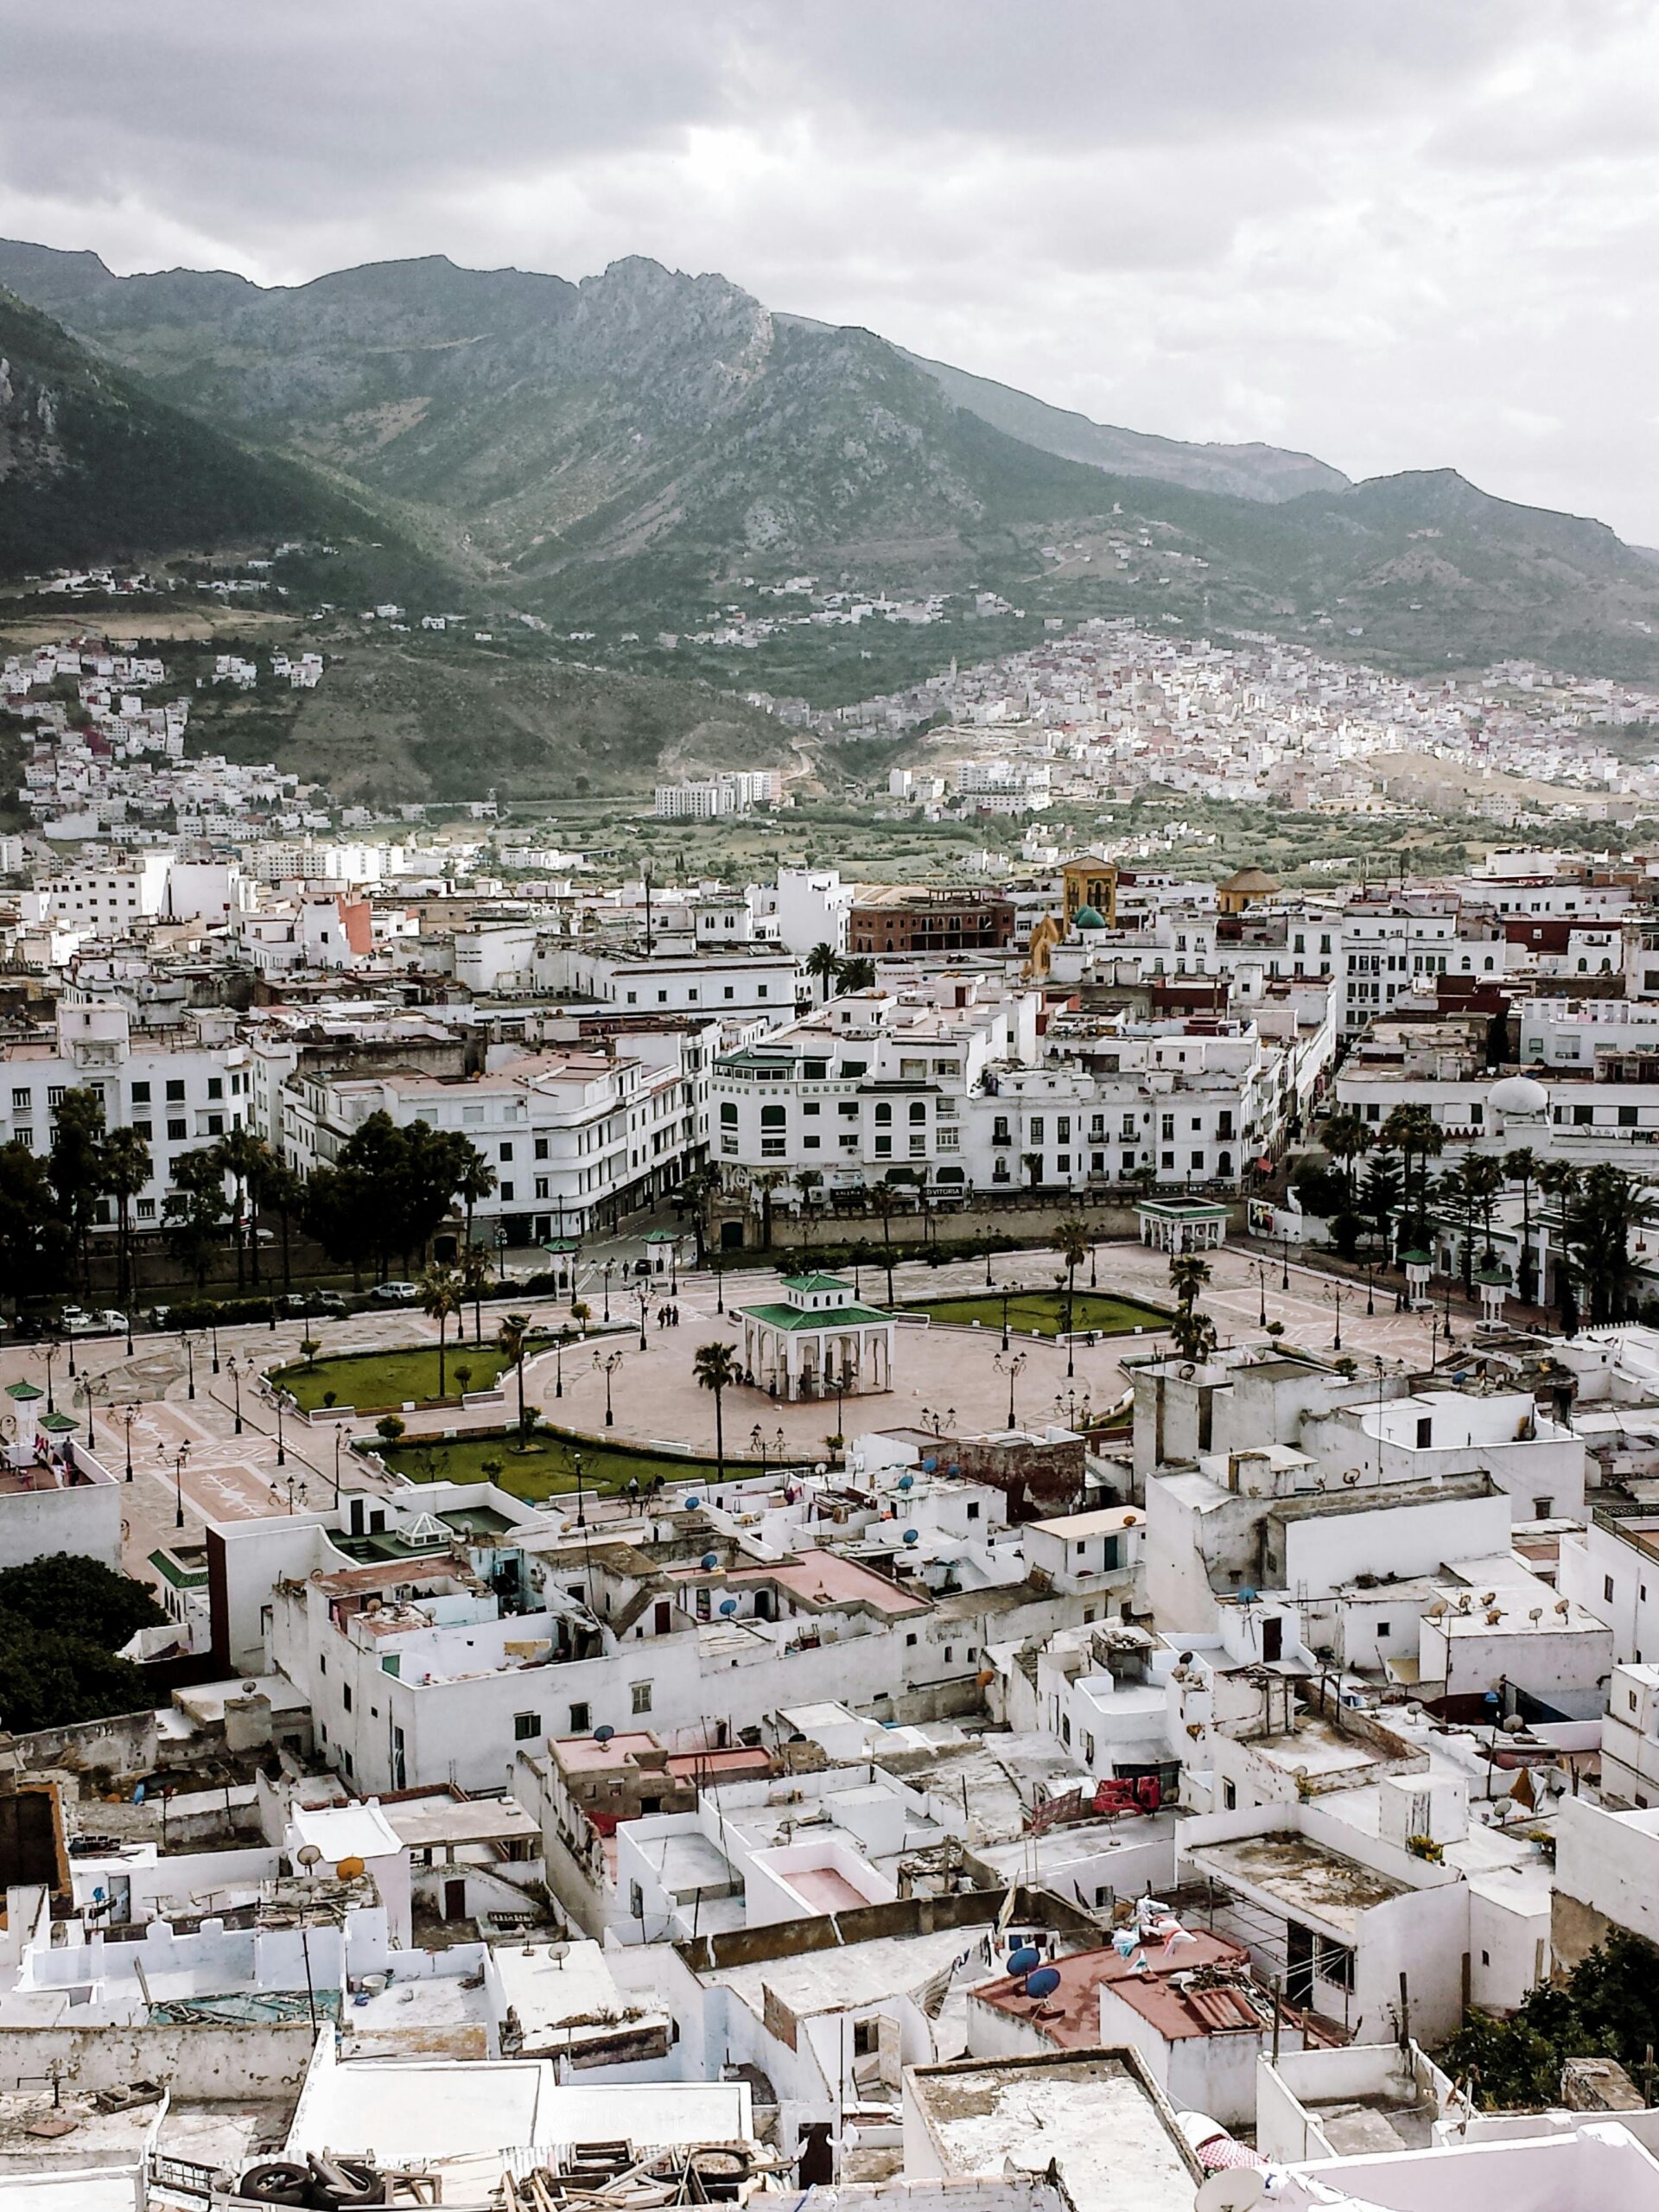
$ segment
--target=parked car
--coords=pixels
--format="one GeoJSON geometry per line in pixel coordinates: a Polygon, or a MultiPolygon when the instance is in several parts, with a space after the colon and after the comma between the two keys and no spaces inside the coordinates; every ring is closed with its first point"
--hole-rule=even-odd
{"type": "Polygon", "coordinates": [[[378,1302],[392,1305],[409,1305],[416,1302],[419,1295],[418,1285],[411,1281],[393,1280],[377,1285],[371,1293],[371,1297],[378,1302]]]}
{"type": "Polygon", "coordinates": [[[279,1312],[294,1316],[326,1316],[334,1318],[344,1318],[350,1310],[345,1299],[339,1293],[311,1290],[285,1294],[279,1301],[279,1312]]]}

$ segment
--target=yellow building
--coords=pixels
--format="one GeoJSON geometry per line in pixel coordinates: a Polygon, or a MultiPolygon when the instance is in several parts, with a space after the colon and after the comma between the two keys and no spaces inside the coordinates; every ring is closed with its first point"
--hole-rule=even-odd
{"type": "Polygon", "coordinates": [[[1251,905],[1278,895],[1282,887],[1278,881],[1259,867],[1247,866],[1237,870],[1216,886],[1217,912],[1224,916],[1241,914],[1251,905]]]}
{"type": "Polygon", "coordinates": [[[1065,861],[1063,866],[1065,920],[1069,926],[1084,906],[1095,908],[1108,928],[1116,926],[1116,896],[1118,872],[1115,864],[1095,855],[1065,861]]]}

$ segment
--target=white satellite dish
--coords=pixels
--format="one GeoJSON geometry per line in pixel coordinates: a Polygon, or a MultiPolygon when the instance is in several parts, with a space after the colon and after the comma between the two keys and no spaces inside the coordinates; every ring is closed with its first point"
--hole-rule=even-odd
{"type": "Polygon", "coordinates": [[[1199,2187],[1194,2198],[1194,2212],[1249,2212],[1262,2199],[1267,2189],[1267,2171],[1260,2166],[1224,2169],[1211,2174],[1199,2187]]]}
{"type": "Polygon", "coordinates": [[[307,1843],[300,1847],[296,1855],[297,1864],[308,1870],[320,1863],[323,1855],[320,1847],[313,1843],[307,1843]]]}

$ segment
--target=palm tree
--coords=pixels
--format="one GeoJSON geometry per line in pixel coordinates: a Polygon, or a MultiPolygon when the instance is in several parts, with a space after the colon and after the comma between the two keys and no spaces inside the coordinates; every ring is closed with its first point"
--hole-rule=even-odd
{"type": "Polygon", "coordinates": [[[1412,1218],[1414,1241],[1421,1244],[1427,1242],[1427,1171],[1429,1160],[1438,1158],[1444,1150],[1444,1134],[1427,1105],[1414,1103],[1395,1108],[1384,1121],[1376,1140],[1379,1147],[1400,1152],[1402,1161],[1402,1200],[1412,1218]]]}
{"type": "Polygon", "coordinates": [[[722,1186],[718,1166],[707,1162],[683,1178],[674,1198],[677,1208],[690,1210],[696,1243],[696,1265],[700,1270],[705,1263],[710,1206],[722,1186]]]}
{"type": "Polygon", "coordinates": [[[870,1205],[881,1222],[883,1238],[883,1258],[886,1275],[887,1306],[891,1309],[894,1303],[891,1233],[892,1217],[899,1210],[900,1203],[898,1195],[892,1185],[884,1181],[875,1185],[869,1193],[870,1205]]]}
{"type": "Polygon", "coordinates": [[[1605,1163],[1591,1166],[1584,1175],[1573,1204],[1569,1231],[1574,1264],[1583,1289],[1587,1319],[1594,1325],[1624,1319],[1637,1272],[1630,1255],[1630,1236],[1643,1209],[1643,1187],[1618,1166],[1605,1163]]]}
{"type": "Polygon", "coordinates": [[[1579,1168],[1567,1161],[1546,1158],[1539,1165],[1535,1177],[1541,1195],[1554,1200],[1559,1239],[1557,1248],[1557,1284],[1562,1333],[1570,1336],[1576,1333],[1578,1310],[1573,1282],[1573,1218],[1570,1207],[1579,1187],[1579,1168]]]}
{"type": "Polygon", "coordinates": [[[454,1189],[464,1205],[464,1243],[470,1248],[474,1241],[474,1213],[475,1205],[484,1200],[497,1186],[498,1178],[495,1169],[475,1147],[467,1142],[463,1163],[454,1189]]]}
{"type": "Polygon", "coordinates": [[[1476,1201],[1465,1175],[1465,1163],[1451,1166],[1432,1185],[1431,1192],[1435,1216],[1444,1224],[1460,1231],[1459,1271],[1465,1295],[1471,1293],[1473,1265],[1473,1224],[1477,1211],[1476,1201]]]}
{"type": "Polygon", "coordinates": [[[516,1449],[522,1452],[527,1449],[527,1426],[524,1395],[524,1362],[530,1321],[528,1315],[514,1313],[504,1317],[499,1326],[497,1342],[506,1366],[516,1370],[518,1381],[518,1439],[516,1449]]]}
{"type": "Polygon", "coordinates": [[[1350,1206],[1355,1206],[1357,1192],[1357,1160],[1373,1146],[1373,1132],[1360,1115],[1350,1109],[1333,1114],[1325,1123],[1320,1139],[1325,1154],[1342,1165],[1348,1184],[1350,1206]]]}
{"type": "Polygon", "coordinates": [[[761,1169],[753,1173],[750,1178],[751,1192],[759,1197],[762,1229],[762,1249],[769,1251],[772,1246],[774,1194],[788,1179],[785,1172],[775,1169],[761,1169]]]}
{"type": "Polygon", "coordinates": [[[723,1392],[737,1382],[738,1370],[734,1351],[730,1344],[717,1340],[700,1347],[694,1355],[693,1370],[698,1385],[713,1392],[715,1414],[717,1481],[723,1482],[723,1392]]]}
{"type": "Polygon", "coordinates": [[[1521,1186],[1522,1210],[1521,1247],[1517,1273],[1517,1295],[1523,1304],[1532,1303],[1536,1286],[1536,1255],[1532,1244],[1530,1205],[1533,1189],[1536,1182],[1541,1164],[1538,1155],[1529,1147],[1518,1147],[1503,1156],[1502,1167],[1506,1179],[1521,1186]]]}
{"type": "Polygon", "coordinates": [[[1054,1243],[1066,1268],[1065,1316],[1065,1333],[1070,1336],[1073,1330],[1076,1272],[1088,1255],[1090,1246],[1090,1236],[1088,1224],[1077,1217],[1070,1217],[1057,1223],[1054,1232],[1054,1243]]]}
{"type": "Polygon", "coordinates": [[[115,1200],[118,1211],[119,1295],[124,1308],[134,1289],[130,1225],[130,1203],[145,1187],[153,1173],[148,1147],[130,1125],[112,1130],[101,1148],[104,1186],[115,1200]]]}
{"type": "Polygon", "coordinates": [[[417,1294],[423,1312],[438,1324],[438,1396],[442,1399],[446,1391],[446,1334],[448,1319],[460,1314],[462,1309],[462,1291],[461,1279],[453,1268],[437,1264],[428,1268],[420,1280],[417,1294]]]}
{"type": "Polygon", "coordinates": [[[495,1279],[494,1261],[486,1248],[469,1243],[462,1247],[457,1268],[461,1300],[471,1300],[474,1312],[474,1343],[481,1344],[481,1298],[495,1279]]]}
{"type": "Polygon", "coordinates": [[[1491,1268],[1497,1259],[1493,1244],[1493,1218],[1497,1200],[1504,1187],[1505,1177],[1503,1163],[1495,1156],[1475,1154],[1467,1156],[1463,1164],[1463,1181],[1473,1212],[1479,1216],[1483,1234],[1482,1266],[1491,1268]]]}
{"type": "Polygon", "coordinates": [[[305,1198],[305,1182],[294,1168],[275,1153],[268,1151],[256,1179],[257,1205],[275,1210],[279,1219],[281,1236],[283,1284],[284,1294],[291,1287],[290,1234],[293,1223],[302,1216],[305,1198]]]}
{"type": "Polygon", "coordinates": [[[803,963],[806,976],[819,986],[821,1001],[827,1001],[838,975],[841,964],[836,948],[826,941],[821,941],[810,950],[803,963]]]}
{"type": "Polygon", "coordinates": [[[1198,1294],[1212,1280],[1209,1263],[1193,1253],[1180,1253],[1171,1259],[1168,1277],[1177,1300],[1177,1313],[1169,1332],[1181,1357],[1190,1361],[1203,1361],[1215,1350],[1217,1338],[1214,1323],[1197,1308],[1198,1294]]]}
{"type": "Polygon", "coordinates": [[[795,1179],[801,1199],[802,1242],[804,1251],[810,1243],[810,1229],[818,1193],[823,1185],[823,1174],[816,1169],[805,1168],[798,1173],[795,1179]]]}
{"type": "Polygon", "coordinates": [[[248,1242],[254,1245],[252,1268],[254,1283],[259,1281],[256,1225],[249,1221],[249,1193],[270,1156],[268,1146],[251,1129],[238,1124],[219,1140],[213,1150],[221,1172],[232,1179],[234,1192],[232,1229],[236,1244],[238,1289],[244,1286],[248,1242]]]}
{"type": "Polygon", "coordinates": [[[844,959],[838,964],[837,982],[840,991],[849,993],[865,991],[874,988],[876,979],[876,970],[874,960],[862,955],[844,959]]]}

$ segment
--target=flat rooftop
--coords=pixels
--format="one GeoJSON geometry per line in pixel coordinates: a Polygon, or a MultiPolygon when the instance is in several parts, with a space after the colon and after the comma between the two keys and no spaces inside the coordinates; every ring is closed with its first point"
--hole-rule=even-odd
{"type": "Polygon", "coordinates": [[[1196,1873],[1213,1876],[1230,1887],[1262,1891],[1298,1916],[1309,1915],[1352,1940],[1362,1912],[1408,1892],[1407,1885],[1300,1835],[1268,1834],[1194,1847],[1190,1862],[1196,1873]]]}
{"type": "Polygon", "coordinates": [[[1007,2159],[1021,2168],[1055,2162],[1077,2212],[1191,2212],[1199,2177],[1171,2113],[1130,2055],[1097,2050],[1065,2056],[963,2062],[912,2069],[906,2076],[906,2096],[948,2174],[1002,2176],[1007,2159]]]}
{"type": "MultiPolygon", "coordinates": [[[[1046,1961],[1060,1976],[1059,1986],[1039,2002],[1025,1995],[1023,1974],[1003,1976],[973,1988],[972,1999],[1023,2022],[1030,2021],[1062,2049],[1097,2048],[1100,2032],[1099,1991],[1103,1985],[1128,1986],[1142,1980],[1141,1971],[1109,1947],[1046,1961]]],[[[1206,1931],[1195,1930],[1192,1941],[1173,1947],[1155,1943],[1143,1945],[1135,1957],[1144,1957],[1154,1980],[1199,1968],[1243,1965],[1249,1956],[1243,1945],[1206,1931]]]]}

